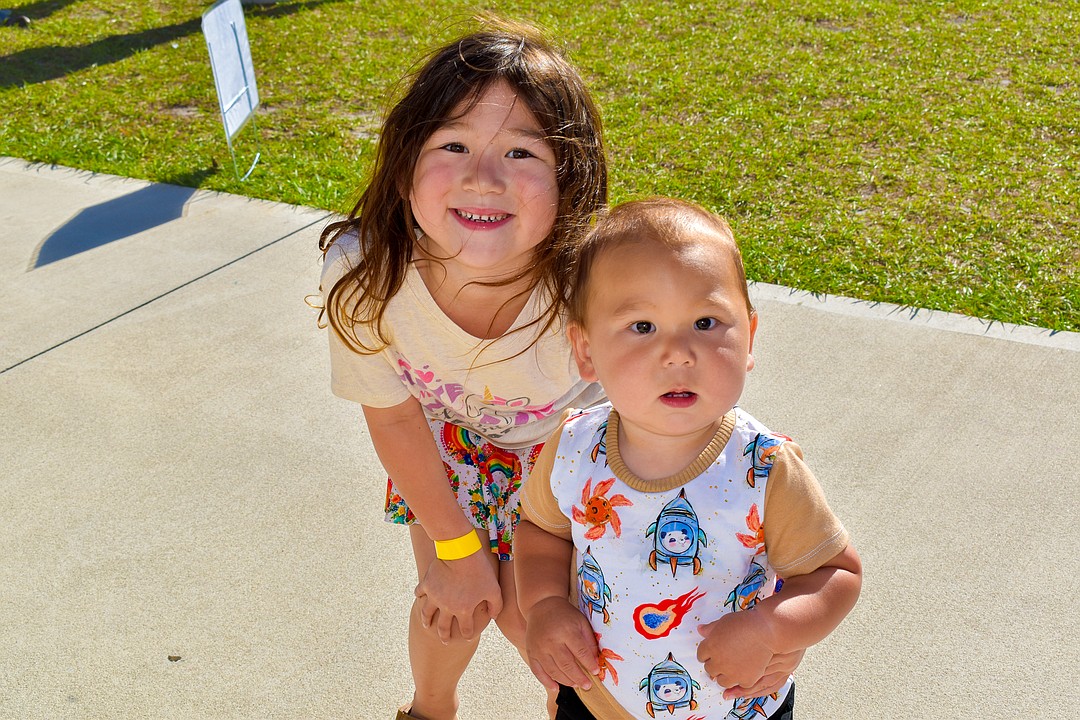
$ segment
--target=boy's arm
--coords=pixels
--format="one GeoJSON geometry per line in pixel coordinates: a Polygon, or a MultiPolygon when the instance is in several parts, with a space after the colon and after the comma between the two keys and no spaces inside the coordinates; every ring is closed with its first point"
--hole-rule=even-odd
{"type": "Polygon", "coordinates": [[[528,520],[522,519],[515,532],[515,564],[519,571],[515,573],[519,606],[526,621],[526,654],[530,668],[539,681],[548,689],[557,690],[559,684],[586,689],[591,688],[591,675],[599,673],[598,648],[591,625],[582,613],[568,601],[573,543],[545,531],[528,520]]]}
{"type": "Polygon", "coordinates": [[[861,560],[854,547],[850,545],[812,572],[786,578],[782,591],[759,602],[750,609],[725,615],[715,622],[698,627],[704,638],[698,649],[698,658],[704,665],[709,676],[724,687],[751,687],[765,674],[769,661],[776,655],[805,649],[827,637],[853,608],[861,590],[862,574],[861,560]]]}
{"type": "MultiPolygon", "coordinates": [[[[850,591],[847,580],[856,580],[850,604],[854,604],[861,581],[861,566],[846,531],[829,507],[820,484],[803,460],[801,448],[791,440],[783,443],[775,454],[766,489],[762,527],[769,562],[787,582],[777,597],[762,606],[768,616],[770,604],[808,594],[838,612],[836,622],[831,624],[826,616],[824,632],[786,635],[773,651],[768,636],[760,640],[766,644],[740,648],[715,632],[709,634],[703,652],[715,661],[709,666],[719,675],[719,658],[738,651],[746,658],[753,656],[766,662],[765,674],[754,683],[731,684],[731,678],[725,678],[725,697],[757,697],[772,690],[761,691],[762,687],[776,688],[798,664],[805,649],[831,631],[851,608],[842,599],[833,604],[832,591],[839,589],[841,596],[850,591]]],[[[780,615],[781,619],[790,619],[791,613],[800,614],[801,601],[783,606],[780,615]]],[[[749,616],[736,622],[748,625],[757,616],[749,616]]],[[[735,615],[752,612],[744,609],[735,615]]]]}

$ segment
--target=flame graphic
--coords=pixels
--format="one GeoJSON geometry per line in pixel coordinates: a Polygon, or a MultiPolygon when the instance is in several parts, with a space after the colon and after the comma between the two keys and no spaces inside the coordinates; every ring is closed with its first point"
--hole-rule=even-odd
{"type": "Polygon", "coordinates": [[[697,593],[697,587],[675,599],[665,599],[656,604],[641,604],[634,610],[634,619],[635,627],[642,636],[648,639],[655,639],[665,637],[675,628],[679,626],[685,615],[691,608],[696,601],[704,597],[706,593],[697,593]]]}

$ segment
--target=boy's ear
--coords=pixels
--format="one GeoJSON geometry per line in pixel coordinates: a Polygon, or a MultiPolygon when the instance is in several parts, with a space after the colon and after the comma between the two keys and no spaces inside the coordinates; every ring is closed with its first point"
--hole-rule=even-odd
{"type": "Polygon", "coordinates": [[[588,382],[598,382],[591,356],[591,350],[585,329],[577,323],[571,322],[567,328],[567,334],[570,341],[573,354],[580,376],[588,382]]]}
{"type": "Polygon", "coordinates": [[[754,368],[755,363],[753,355],[753,344],[758,324],[758,316],[756,311],[750,313],[749,334],[749,344],[746,369],[748,373],[750,371],[754,368]]]}

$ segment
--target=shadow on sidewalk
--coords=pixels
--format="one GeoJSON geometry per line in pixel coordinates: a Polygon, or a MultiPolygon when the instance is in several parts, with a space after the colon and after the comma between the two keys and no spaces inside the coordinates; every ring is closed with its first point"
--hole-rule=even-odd
{"type": "Polygon", "coordinates": [[[83,209],[63,225],[50,234],[37,248],[30,261],[28,270],[32,270],[49,264],[165,224],[182,217],[184,208],[203,179],[215,171],[204,170],[174,180],[184,186],[172,184],[154,184],[123,196],[83,209]]]}

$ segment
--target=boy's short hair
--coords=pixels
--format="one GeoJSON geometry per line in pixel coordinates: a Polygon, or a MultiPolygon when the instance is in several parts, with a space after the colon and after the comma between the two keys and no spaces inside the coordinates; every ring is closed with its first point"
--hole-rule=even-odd
{"type": "Polygon", "coordinates": [[[714,234],[731,252],[731,258],[740,281],[748,312],[751,316],[755,311],[749,298],[741,253],[728,224],[724,218],[694,203],[670,198],[657,197],[623,203],[601,214],[594,227],[582,241],[578,250],[568,302],[568,319],[580,325],[584,325],[591,271],[596,259],[604,252],[630,243],[648,240],[676,248],[698,242],[703,233],[714,234]]]}

